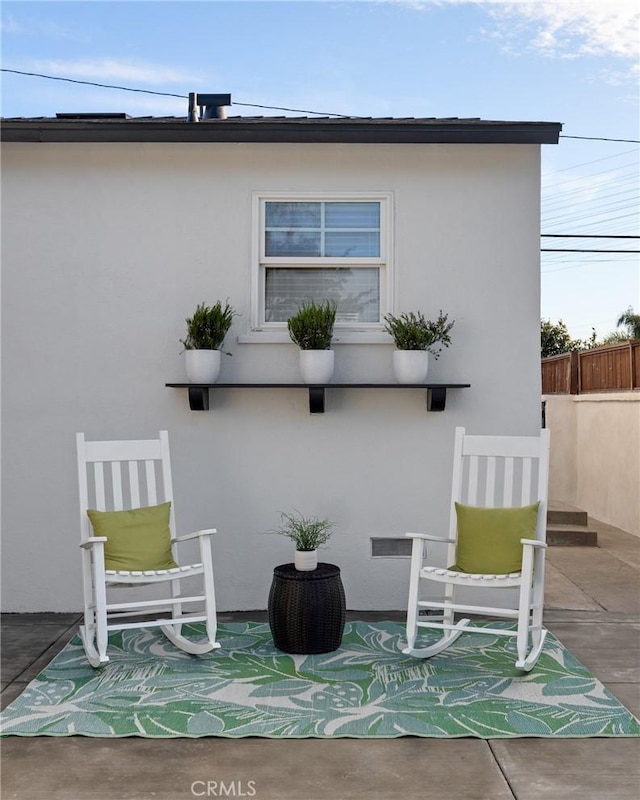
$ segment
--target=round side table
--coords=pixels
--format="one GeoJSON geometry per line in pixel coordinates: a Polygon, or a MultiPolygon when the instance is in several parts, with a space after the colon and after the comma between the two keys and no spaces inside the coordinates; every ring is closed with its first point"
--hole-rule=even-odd
{"type": "Polygon", "coordinates": [[[275,567],[268,603],[268,615],[270,628],[276,647],[284,652],[296,654],[316,654],[334,651],[339,647],[342,639],[346,615],[345,595],[338,566],[320,562],[315,570],[298,571],[293,564],[286,564],[275,567]]]}

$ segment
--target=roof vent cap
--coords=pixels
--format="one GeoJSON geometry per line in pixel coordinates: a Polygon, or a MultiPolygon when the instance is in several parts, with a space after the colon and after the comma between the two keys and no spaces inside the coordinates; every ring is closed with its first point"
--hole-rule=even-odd
{"type": "Polygon", "coordinates": [[[189,93],[189,107],[188,122],[196,122],[202,119],[226,119],[226,106],[231,105],[231,94],[194,93],[189,93]]]}

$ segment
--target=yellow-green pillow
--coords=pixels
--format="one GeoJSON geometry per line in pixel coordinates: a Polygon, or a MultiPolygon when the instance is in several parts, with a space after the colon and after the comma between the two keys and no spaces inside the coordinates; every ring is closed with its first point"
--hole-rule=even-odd
{"type": "Polygon", "coordinates": [[[456,502],[457,525],[458,533],[456,552],[456,563],[450,569],[467,573],[480,573],[503,574],[520,571],[522,564],[522,546],[519,541],[523,538],[535,538],[539,503],[522,507],[508,508],[487,508],[463,505],[456,502]]]}
{"type": "Polygon", "coordinates": [[[91,509],[87,510],[96,536],[103,536],[107,538],[105,545],[105,569],[110,570],[132,571],[169,569],[177,566],[171,552],[169,521],[171,502],[160,505],[120,511],[104,512],[91,509]]]}

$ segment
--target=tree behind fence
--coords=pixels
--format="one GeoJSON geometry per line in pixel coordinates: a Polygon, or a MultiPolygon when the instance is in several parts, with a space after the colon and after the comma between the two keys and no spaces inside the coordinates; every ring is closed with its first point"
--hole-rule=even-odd
{"type": "Polygon", "coordinates": [[[592,392],[629,391],[640,388],[640,339],[627,342],[588,350],[576,351],[542,359],[542,394],[579,394],[592,392]]]}

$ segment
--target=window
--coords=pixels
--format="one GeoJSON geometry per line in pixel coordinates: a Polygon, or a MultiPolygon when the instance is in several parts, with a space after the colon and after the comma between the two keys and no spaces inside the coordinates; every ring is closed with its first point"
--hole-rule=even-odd
{"type": "Polygon", "coordinates": [[[337,303],[336,329],[380,330],[383,315],[390,309],[389,219],[390,209],[390,196],[377,194],[357,197],[322,197],[256,196],[259,243],[257,249],[257,273],[254,283],[256,298],[254,305],[255,327],[264,330],[280,330],[305,300],[333,300],[337,303]]]}

